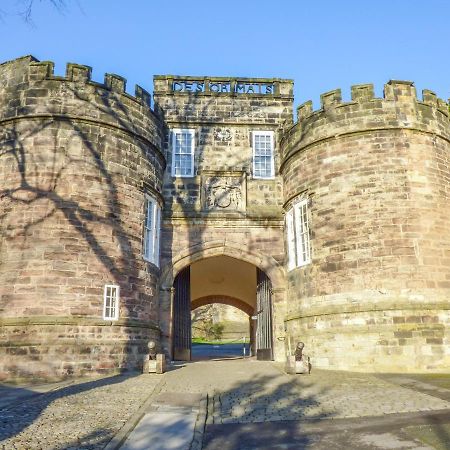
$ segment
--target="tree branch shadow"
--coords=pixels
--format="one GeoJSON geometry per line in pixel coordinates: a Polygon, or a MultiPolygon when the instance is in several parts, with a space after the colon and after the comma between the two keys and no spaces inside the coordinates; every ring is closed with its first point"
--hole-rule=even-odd
{"type": "Polygon", "coordinates": [[[214,396],[214,422],[206,427],[202,448],[206,450],[220,448],[224,450],[232,450],[256,448],[270,448],[275,442],[279,443],[281,448],[289,442],[289,448],[309,448],[315,441],[302,431],[301,419],[313,423],[334,417],[334,411],[324,411],[319,408],[318,396],[325,394],[327,389],[323,389],[315,395],[303,393],[313,386],[313,382],[302,380],[301,390],[295,377],[288,381],[274,384],[274,377],[266,375],[261,375],[243,383],[239,382],[229,389],[214,396]]]}
{"type": "MultiPolygon", "coordinates": [[[[71,283],[64,278],[64,273],[85,283],[77,298],[83,300],[83,295],[101,280],[121,286],[121,316],[126,319],[145,321],[156,316],[152,278],[160,271],[141,259],[141,234],[127,222],[127,203],[128,189],[144,194],[143,184],[138,179],[142,174],[127,178],[121,171],[124,150],[131,152],[134,162],[128,157],[132,167],[143,162],[153,167],[152,179],[144,179],[149,185],[157,184],[156,149],[142,137],[142,131],[136,123],[132,110],[123,103],[127,96],[88,80],[81,83],[59,78],[65,96],[62,101],[56,97],[48,105],[49,114],[35,117],[33,106],[23,105],[20,109],[22,119],[5,122],[0,138],[0,163],[8,167],[7,178],[0,184],[0,277],[3,282],[0,294],[0,312],[6,312],[21,300],[14,286],[26,284],[29,272],[40,272],[47,277],[56,274],[55,281],[60,287],[59,293],[54,293],[51,301],[63,305],[65,301],[61,289],[70,289],[71,283]],[[34,254],[36,242],[48,242],[47,256],[38,262],[34,254]],[[64,113],[65,102],[79,102],[81,112],[75,117],[64,113]],[[92,254],[104,269],[91,269],[92,254]],[[81,107],[87,102],[91,110],[83,111],[81,107]],[[94,270],[99,270],[97,280],[93,280],[94,270]],[[90,89],[92,97],[86,96],[86,89],[90,89]],[[59,113],[53,112],[55,103],[59,113]],[[66,257],[73,254],[72,261],[66,257]],[[30,267],[33,258],[36,264],[30,267]],[[14,247],[15,253],[8,253],[14,247]],[[82,253],[73,255],[76,250],[82,253]]],[[[98,311],[98,319],[102,320],[101,312],[103,291],[99,288],[97,305],[87,298],[76,306],[76,317],[95,317],[94,310],[98,311]]],[[[119,367],[135,367],[140,364],[135,354],[124,353],[119,367]]],[[[126,340],[137,345],[139,354],[145,354],[147,341],[143,334],[134,338],[130,335],[126,340]]],[[[142,211],[133,211],[134,215],[144,216],[142,199],[142,211]]],[[[46,310],[44,301],[40,298],[41,312],[46,310]]],[[[41,297],[47,296],[43,285],[41,297]]],[[[150,112],[156,125],[159,120],[150,112]]]]}
{"type": "MultiPolygon", "coordinates": [[[[59,399],[65,398],[69,409],[78,407],[70,398],[79,394],[107,386],[113,386],[124,382],[128,379],[138,375],[138,373],[127,373],[66,386],[52,391],[41,393],[27,389],[4,384],[0,384],[0,392],[3,398],[11,398],[10,402],[0,408],[0,441],[3,446],[13,445],[15,441],[14,437],[18,435],[38,419],[48,406],[59,399]]],[[[118,430],[113,427],[106,429],[101,427],[93,429],[94,423],[85,423],[85,435],[73,442],[67,442],[59,436],[48,436],[48,442],[55,442],[55,449],[78,448],[103,448],[112,438],[118,430]]],[[[119,419],[111,413],[111,423],[115,424],[126,419],[122,415],[119,419]]],[[[30,448],[39,443],[30,441],[30,448]]],[[[106,401],[105,406],[109,408],[111,406],[106,401]]],[[[49,426],[48,420],[43,426],[49,426]]],[[[70,421],[66,424],[70,430],[70,421]]],[[[78,413],[83,417],[83,410],[78,413]]],[[[19,435],[18,440],[22,443],[19,435]]],[[[40,443],[45,446],[49,444],[40,443]]]]}

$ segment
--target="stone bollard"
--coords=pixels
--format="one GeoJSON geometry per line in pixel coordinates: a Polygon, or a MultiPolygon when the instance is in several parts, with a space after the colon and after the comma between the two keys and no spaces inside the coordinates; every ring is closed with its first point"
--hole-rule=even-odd
{"type": "Polygon", "coordinates": [[[156,359],[150,359],[149,355],[144,362],[143,370],[143,373],[152,373],[163,374],[166,370],[166,359],[164,354],[156,354],[156,359]]]}
{"type": "Polygon", "coordinates": [[[287,358],[285,371],[289,374],[309,374],[310,372],[310,368],[309,357],[305,356],[303,360],[299,361],[296,361],[295,356],[291,355],[290,357],[288,354],[287,358]]]}
{"type": "Polygon", "coordinates": [[[310,360],[309,356],[303,354],[304,344],[303,342],[298,342],[296,348],[294,355],[287,355],[286,367],[285,369],[286,373],[291,374],[305,374],[305,373],[309,374],[311,370],[310,360]]]}
{"type": "Polygon", "coordinates": [[[149,353],[144,361],[143,368],[143,373],[154,373],[161,374],[165,372],[166,368],[166,359],[164,354],[156,354],[156,345],[155,341],[150,341],[148,344],[149,353]]]}

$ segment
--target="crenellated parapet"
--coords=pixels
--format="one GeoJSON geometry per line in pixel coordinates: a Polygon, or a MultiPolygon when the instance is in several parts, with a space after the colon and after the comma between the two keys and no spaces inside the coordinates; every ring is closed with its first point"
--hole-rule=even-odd
{"type": "Polygon", "coordinates": [[[162,129],[161,121],[150,108],[150,95],[138,86],[134,97],[125,92],[125,78],[106,73],[104,83],[91,81],[91,67],[68,63],[65,77],[55,76],[53,62],[39,62],[31,56],[0,64],[0,380],[12,376],[51,378],[141,367],[148,341],[159,339],[157,296],[159,267],[143,258],[143,225],[149,197],[162,206],[162,182],[166,159],[161,149],[162,129]],[[113,305],[112,315],[107,305],[113,305]]]}
{"type": "Polygon", "coordinates": [[[70,63],[66,67],[65,77],[54,75],[54,63],[49,61],[38,61],[32,55],[0,64],[0,122],[17,119],[47,116],[51,117],[95,122],[121,129],[125,132],[147,141],[156,149],[161,149],[161,122],[151,108],[151,95],[144,89],[136,84],[134,97],[126,92],[126,80],[118,75],[106,73],[103,84],[91,80],[92,69],[88,66],[70,63]]]}
{"type": "Polygon", "coordinates": [[[355,85],[351,87],[351,101],[343,102],[340,88],[321,95],[321,106],[319,110],[314,110],[312,102],[308,100],[297,108],[297,123],[285,133],[282,142],[282,149],[284,162],[297,152],[315,143],[345,135],[391,129],[407,129],[439,135],[450,140],[449,108],[448,103],[437,97],[435,93],[429,90],[422,90],[422,99],[417,99],[415,85],[409,81],[390,80],[384,87],[383,99],[375,97],[373,84],[367,84],[355,85]]]}
{"type": "Polygon", "coordinates": [[[414,84],[406,81],[390,81],[385,85],[383,98],[376,98],[371,84],[352,86],[350,102],[343,102],[340,89],[321,95],[321,109],[313,111],[312,101],[298,107],[298,123],[286,131],[281,144],[284,205],[287,212],[300,200],[307,199],[311,262],[287,270],[288,295],[286,329],[293,342],[301,340],[311,349],[311,361],[315,367],[363,371],[409,372],[446,371],[450,361],[448,349],[450,315],[447,307],[450,290],[450,224],[448,220],[448,207],[450,199],[450,130],[448,105],[429,90],[423,91],[422,98],[417,100],[414,84]]]}

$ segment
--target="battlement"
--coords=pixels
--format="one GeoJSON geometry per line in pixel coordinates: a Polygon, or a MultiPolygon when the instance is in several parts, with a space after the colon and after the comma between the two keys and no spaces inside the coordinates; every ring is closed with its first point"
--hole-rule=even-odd
{"type": "Polygon", "coordinates": [[[154,95],[224,95],[240,97],[265,97],[289,99],[293,99],[293,80],[276,78],[251,78],[233,77],[185,76],[163,75],[158,75],[154,77],[154,95]]]}
{"type": "Polygon", "coordinates": [[[90,83],[98,88],[102,88],[115,93],[122,94],[146,106],[151,107],[151,94],[139,85],[135,85],[135,95],[132,96],[126,92],[126,79],[116,74],[106,73],[104,77],[104,83],[99,83],[92,80],[92,67],[73,63],[66,64],[66,77],[54,76],[54,63],[50,61],[41,61],[35,60],[30,63],[30,81],[40,81],[53,79],[58,80],[64,80],[77,83],[90,83]]]}
{"type": "Polygon", "coordinates": [[[422,100],[417,99],[416,89],[413,82],[409,81],[395,80],[391,80],[385,84],[382,98],[375,97],[374,88],[374,84],[360,84],[351,86],[351,102],[342,102],[341,89],[337,89],[321,94],[320,99],[320,109],[314,111],[312,101],[308,101],[300,105],[297,109],[297,116],[299,122],[307,119],[316,114],[324,112],[332,108],[336,108],[355,104],[356,103],[364,103],[382,100],[400,102],[419,102],[439,109],[443,114],[448,115],[449,104],[438,97],[433,91],[426,89],[422,91],[422,100]]]}
{"type": "Polygon", "coordinates": [[[307,101],[297,108],[297,123],[284,133],[281,142],[284,161],[281,168],[293,154],[314,143],[354,133],[377,132],[383,130],[409,129],[440,136],[447,140],[450,138],[449,105],[432,91],[424,89],[420,101],[417,97],[414,82],[406,81],[392,80],[384,85],[383,98],[375,97],[373,84],[363,84],[351,86],[351,101],[343,102],[340,88],[325,93],[320,96],[320,109],[314,111],[312,101],[307,101]]]}
{"type": "Polygon", "coordinates": [[[160,119],[151,108],[151,94],[136,84],[134,97],[126,92],[126,79],[116,74],[105,73],[103,84],[92,80],[92,67],[73,63],[67,63],[65,76],[57,76],[54,72],[54,63],[50,61],[39,61],[30,55],[0,64],[0,94],[2,98],[0,105],[0,118],[9,120],[15,117],[50,115],[54,117],[69,117],[73,119],[100,122],[120,128],[126,132],[145,138],[152,142],[156,148],[161,149],[162,128],[160,119]]]}

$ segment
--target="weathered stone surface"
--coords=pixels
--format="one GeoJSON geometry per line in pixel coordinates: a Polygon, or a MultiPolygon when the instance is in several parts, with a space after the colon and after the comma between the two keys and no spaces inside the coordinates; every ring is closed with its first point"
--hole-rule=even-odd
{"type": "Polygon", "coordinates": [[[156,293],[158,269],[142,259],[142,224],[144,212],[144,193],[148,187],[160,193],[165,160],[161,152],[160,122],[141,98],[132,98],[110,77],[105,86],[89,81],[90,68],[69,64],[66,78],[54,77],[52,63],[39,63],[28,57],[0,65],[0,378],[34,376],[49,378],[142,366],[146,343],[151,338],[159,338],[156,293]],[[121,287],[119,322],[103,322],[103,290],[105,284],[115,284],[121,287]]]}
{"type": "Polygon", "coordinates": [[[450,365],[449,299],[450,291],[450,223],[448,215],[450,184],[450,130],[448,105],[427,89],[419,102],[412,82],[389,81],[382,98],[375,98],[373,85],[352,86],[351,102],[342,102],[340,89],[321,95],[321,109],[315,112],[310,101],[297,108],[299,123],[292,124],[292,80],[157,76],[154,80],[154,109],[150,109],[150,95],[138,86],[134,97],[126,93],[124,78],[107,73],[104,84],[91,81],[91,68],[69,63],[65,77],[54,77],[53,64],[26,57],[0,64],[0,378],[31,376],[48,378],[142,367],[148,341],[153,339],[166,354],[171,355],[173,280],[182,269],[206,257],[225,256],[247,262],[263,270],[272,282],[274,357],[283,362],[297,340],[305,342],[314,367],[371,371],[446,371],[450,365]],[[312,255],[311,263],[287,272],[283,214],[299,196],[308,198],[312,255]],[[145,193],[154,196],[163,209],[160,269],[142,259],[142,248],[145,193]],[[177,127],[195,130],[195,169],[193,178],[171,177],[170,130],[177,127]],[[273,179],[257,179],[252,172],[252,132],[273,131],[275,170],[273,179]],[[120,319],[112,322],[102,320],[104,284],[120,285],[120,319]]]}
{"type": "Polygon", "coordinates": [[[373,88],[369,85],[353,87],[351,103],[323,99],[323,110],[301,109],[299,122],[286,133],[282,141],[284,193],[286,201],[306,192],[310,199],[312,264],[288,272],[289,297],[287,322],[288,334],[293,342],[299,339],[306,342],[314,367],[377,371],[446,371],[450,365],[449,327],[450,317],[448,304],[450,271],[448,256],[450,252],[450,225],[448,211],[450,190],[449,127],[447,107],[441,108],[432,92],[425,92],[423,102],[417,101],[412,83],[391,81],[385,86],[385,99],[373,98],[373,88]]]}
{"type": "Polygon", "coordinates": [[[166,370],[166,359],[165,355],[161,354],[157,354],[156,359],[152,360],[148,359],[145,360],[143,366],[143,373],[152,373],[163,374],[166,370]]]}
{"type": "MultiPolygon", "coordinates": [[[[166,201],[164,222],[162,232],[162,267],[177,265],[181,255],[190,254],[182,264],[189,265],[200,254],[207,256],[227,255],[239,259],[243,259],[268,272],[269,266],[272,271],[281,270],[284,263],[284,248],[282,210],[282,186],[278,168],[280,164],[280,131],[283,124],[292,120],[292,82],[288,80],[258,79],[245,80],[249,83],[279,83],[273,95],[263,95],[206,91],[198,93],[173,92],[171,83],[178,82],[176,77],[157,76],[154,80],[155,86],[154,98],[156,111],[163,117],[168,129],[181,128],[194,129],[196,137],[195,162],[195,176],[190,178],[171,177],[172,152],[168,133],[166,137],[167,170],[164,177],[163,194],[166,201]],[[275,177],[271,179],[258,179],[252,175],[252,131],[273,131],[275,136],[275,177]],[[261,264],[263,258],[271,262],[265,265],[261,264]]],[[[170,309],[170,296],[161,292],[161,322],[164,334],[169,337],[170,309]]],[[[275,336],[283,335],[283,313],[278,303],[274,308],[275,336]]],[[[216,78],[189,80],[189,83],[222,84],[235,81],[216,78]]],[[[171,286],[177,270],[163,279],[162,286],[171,286]]],[[[277,280],[269,273],[275,288],[284,289],[282,276],[277,280]]],[[[284,350],[281,341],[275,341],[279,358],[283,356],[284,350]]],[[[171,345],[169,339],[164,344],[169,354],[171,345]]]]}

